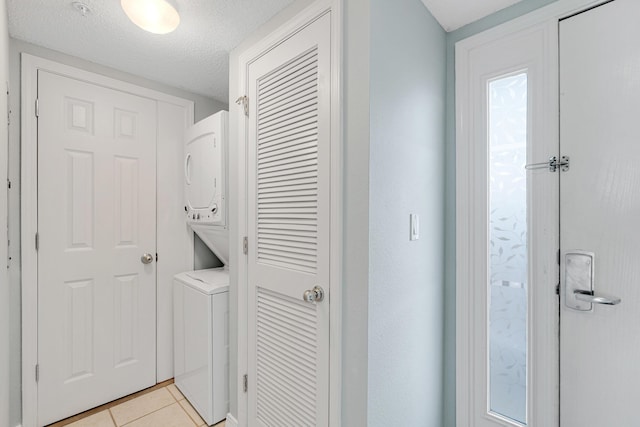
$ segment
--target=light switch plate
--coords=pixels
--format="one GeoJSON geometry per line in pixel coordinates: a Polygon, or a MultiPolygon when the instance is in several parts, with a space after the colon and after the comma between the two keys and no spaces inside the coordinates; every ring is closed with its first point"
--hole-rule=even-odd
{"type": "Polygon", "coordinates": [[[418,240],[419,238],[419,218],[418,214],[410,214],[410,241],[418,240]]]}

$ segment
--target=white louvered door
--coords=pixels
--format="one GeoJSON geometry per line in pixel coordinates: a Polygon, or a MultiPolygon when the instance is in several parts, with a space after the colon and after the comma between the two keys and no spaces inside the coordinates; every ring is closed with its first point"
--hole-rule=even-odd
{"type": "Polygon", "coordinates": [[[248,267],[249,353],[249,426],[328,426],[329,404],[329,356],[330,156],[330,13],[327,13],[249,64],[248,75],[249,118],[248,123],[248,225],[250,242],[248,267]],[[321,285],[325,293],[323,302],[303,302],[303,292],[321,285]]]}

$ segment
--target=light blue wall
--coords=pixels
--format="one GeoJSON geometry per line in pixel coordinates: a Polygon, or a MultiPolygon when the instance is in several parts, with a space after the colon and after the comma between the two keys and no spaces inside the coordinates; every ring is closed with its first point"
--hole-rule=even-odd
{"type": "Polygon", "coordinates": [[[446,87],[446,155],[445,226],[445,329],[444,352],[445,367],[444,372],[444,427],[455,427],[455,267],[455,212],[455,104],[455,43],[459,41],[554,2],[558,0],[524,0],[519,3],[495,13],[487,17],[447,34],[446,39],[446,74],[447,78],[446,87]]]}
{"type": "Polygon", "coordinates": [[[444,203],[445,47],[446,33],[420,0],[371,0],[370,93],[369,279],[368,364],[368,426],[442,426],[443,319],[444,245],[444,203]],[[409,241],[409,216],[412,212],[420,215],[420,240],[409,241]]]}

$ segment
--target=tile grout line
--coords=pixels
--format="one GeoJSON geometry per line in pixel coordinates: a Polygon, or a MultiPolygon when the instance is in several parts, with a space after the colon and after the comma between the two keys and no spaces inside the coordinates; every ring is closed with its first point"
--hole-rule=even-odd
{"type": "Polygon", "coordinates": [[[117,423],[111,411],[111,408],[107,408],[107,412],[108,412],[111,419],[114,427],[117,427],[117,423]]]}
{"type": "MultiPolygon", "coordinates": [[[[152,411],[137,418],[131,420],[121,426],[118,426],[117,422],[114,424],[118,427],[124,427],[151,414],[152,414],[168,407],[176,403],[181,407],[178,402],[173,395],[168,389],[167,387],[164,387],[174,400],[174,402],[156,409],[152,411]]],[[[162,387],[161,389],[158,390],[162,390],[162,387]]]]}
{"type": "MultiPolygon", "coordinates": [[[[196,427],[199,427],[200,425],[189,413],[180,402],[184,401],[183,400],[190,404],[186,399],[186,398],[179,400],[178,403],[181,408],[193,422],[196,427]]],[[[193,406],[192,407],[193,409],[196,413],[197,415],[197,412],[193,406]]],[[[200,416],[199,413],[198,416],[200,416]]],[[[206,420],[205,423],[206,425],[206,420]]]]}

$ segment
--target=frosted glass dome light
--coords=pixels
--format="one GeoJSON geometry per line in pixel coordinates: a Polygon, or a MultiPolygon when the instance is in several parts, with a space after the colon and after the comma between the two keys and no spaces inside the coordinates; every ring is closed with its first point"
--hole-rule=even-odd
{"type": "Polygon", "coordinates": [[[166,34],[175,30],[180,23],[180,17],[176,8],[171,0],[121,0],[121,5],[126,14],[132,22],[141,28],[149,32],[156,34],[166,34]]]}

